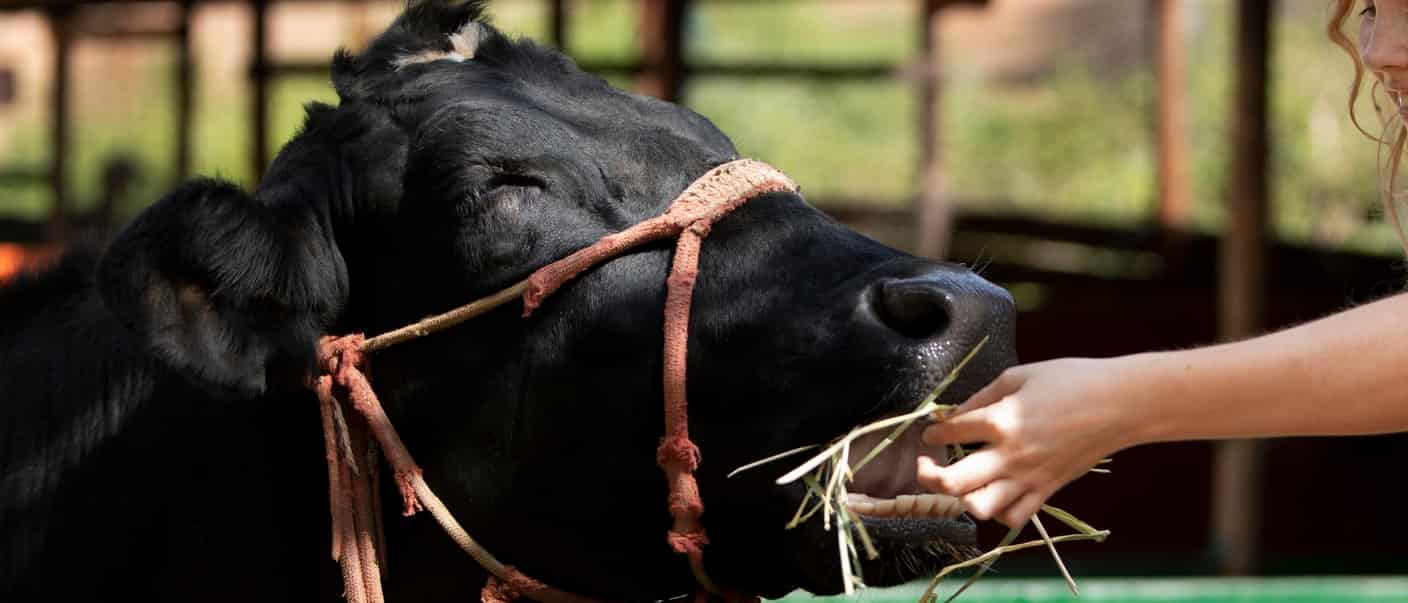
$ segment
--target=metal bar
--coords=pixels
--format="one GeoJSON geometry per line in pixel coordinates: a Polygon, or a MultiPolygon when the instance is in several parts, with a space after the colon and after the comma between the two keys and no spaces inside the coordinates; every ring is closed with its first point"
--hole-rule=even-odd
{"type": "MultiPolygon", "coordinates": [[[[862,81],[920,81],[926,78],[923,65],[883,63],[832,64],[746,62],[723,62],[686,64],[682,66],[684,78],[771,79],[851,80],[862,81]]],[[[583,71],[604,75],[640,76],[656,69],[646,61],[582,61],[577,64],[583,71]]],[[[326,77],[330,69],[327,62],[287,61],[268,65],[269,71],[278,76],[326,77]]],[[[940,79],[935,74],[932,79],[940,79]]]]}
{"type": "MultiPolygon", "coordinates": [[[[315,77],[320,78],[327,77],[330,73],[330,63],[325,61],[310,62],[306,61],[286,61],[284,62],[266,62],[264,69],[269,78],[288,77],[315,77]]],[[[251,64],[250,75],[252,79],[255,75],[255,68],[251,64]]]]}
{"type": "Polygon", "coordinates": [[[0,242],[27,244],[42,244],[47,240],[49,226],[48,222],[30,221],[0,217],[0,242]]]}
{"type": "MultiPolygon", "coordinates": [[[[1236,33],[1236,66],[1233,112],[1232,155],[1226,223],[1220,249],[1219,274],[1219,334],[1224,341],[1255,336],[1264,326],[1268,231],[1268,67],[1271,9],[1267,0],[1239,0],[1236,33]]],[[[1245,575],[1257,571],[1260,553],[1261,477],[1260,447],[1255,441],[1228,441],[1217,444],[1214,457],[1213,510],[1213,547],[1219,555],[1220,572],[1227,575],[1245,575]]]]}
{"type": "MultiPolygon", "coordinates": [[[[0,0],[0,13],[15,11],[39,9],[47,8],[53,5],[53,0],[0,0]]],[[[89,3],[134,4],[152,4],[169,2],[171,0],[85,0],[89,3]]],[[[778,0],[703,0],[712,4],[767,4],[779,2],[778,0]]],[[[874,0],[807,0],[833,5],[864,5],[874,2],[874,0]]],[[[950,5],[970,5],[979,6],[988,4],[989,0],[947,0],[943,3],[950,5]]],[[[318,4],[318,3],[341,2],[346,0],[297,0],[300,2],[318,4]]],[[[199,0],[203,3],[215,3],[210,0],[199,0]]]]}
{"type": "Polygon", "coordinates": [[[564,52],[567,51],[568,20],[566,0],[548,0],[549,32],[550,40],[554,47],[564,52]]]}
{"type": "MultiPolygon", "coordinates": [[[[1164,232],[1155,225],[1112,228],[1087,225],[1076,222],[1061,222],[1034,216],[979,212],[959,208],[990,206],[995,204],[979,202],[961,203],[950,197],[952,209],[953,238],[983,232],[994,232],[1035,239],[1070,242],[1116,250],[1143,251],[1159,251],[1164,232]]],[[[848,199],[809,198],[809,202],[834,219],[847,224],[868,224],[896,228],[912,227],[917,221],[914,201],[904,205],[877,206],[874,202],[848,199]]]]}
{"type": "Polygon", "coordinates": [[[0,67],[0,108],[15,101],[17,93],[17,87],[15,74],[13,70],[5,67],[0,67]]]}
{"type": "Polygon", "coordinates": [[[1155,20],[1157,24],[1156,42],[1157,102],[1157,139],[1159,200],[1158,211],[1160,224],[1170,227],[1182,226],[1187,222],[1191,209],[1188,170],[1187,142],[1184,136],[1187,126],[1186,114],[1188,85],[1184,19],[1182,11],[1187,5],[1181,0],[1152,0],[1156,5],[1155,20]]]}
{"type": "Polygon", "coordinates": [[[251,32],[251,63],[250,72],[252,87],[250,97],[250,116],[251,172],[252,184],[255,188],[261,179],[268,162],[269,124],[269,81],[272,74],[270,69],[267,54],[267,24],[268,0],[251,0],[252,19],[251,32]]]}
{"type": "MultiPolygon", "coordinates": [[[[140,5],[163,4],[171,2],[173,0],[0,0],[0,13],[40,9],[50,9],[60,4],[65,4],[70,6],[107,4],[119,6],[126,5],[140,5]]],[[[310,3],[317,4],[344,1],[342,0],[296,0],[301,3],[310,3]]],[[[230,0],[197,0],[202,4],[228,3],[230,0]]]]}
{"type": "Polygon", "coordinates": [[[72,49],[71,10],[67,7],[57,7],[48,13],[48,21],[51,31],[53,47],[53,78],[51,91],[50,132],[51,153],[49,170],[52,204],[49,219],[49,235],[54,242],[63,241],[68,233],[69,210],[68,171],[68,146],[70,134],[70,98],[69,75],[72,49]]]}
{"type": "Polygon", "coordinates": [[[646,68],[637,74],[637,89],[641,93],[672,102],[678,102],[682,99],[683,85],[686,77],[683,53],[684,40],[683,22],[688,0],[641,0],[641,11],[640,42],[646,68]]]}
{"type": "Polygon", "coordinates": [[[48,183],[51,176],[51,169],[47,168],[14,168],[0,169],[0,186],[36,186],[48,183]]]}
{"type": "Polygon", "coordinates": [[[110,41],[165,41],[178,34],[175,29],[169,30],[158,29],[146,30],[94,29],[85,29],[75,32],[77,36],[87,39],[110,41]]]}
{"type": "Polygon", "coordinates": [[[175,38],[177,56],[175,78],[176,82],[175,91],[176,114],[175,135],[175,172],[173,177],[177,183],[188,177],[191,172],[192,139],[194,104],[193,92],[194,84],[194,73],[191,38],[191,17],[195,0],[181,0],[179,22],[175,38]]]}
{"type": "MultiPolygon", "coordinates": [[[[686,64],[682,67],[687,78],[708,77],[742,79],[802,79],[825,80],[911,80],[921,78],[920,69],[907,65],[884,63],[863,63],[843,65],[792,63],[742,62],[686,64]]],[[[584,71],[608,74],[637,74],[650,69],[646,63],[635,63],[585,62],[581,64],[584,71]]]]}
{"type": "MultiPolygon", "coordinates": [[[[952,224],[952,212],[946,201],[944,175],[939,137],[940,125],[940,86],[934,77],[924,77],[917,84],[918,122],[918,196],[915,210],[917,215],[916,252],[920,257],[941,258],[947,254],[952,224]]],[[[931,76],[938,71],[939,59],[938,29],[943,0],[921,0],[919,31],[920,61],[931,76]]]]}

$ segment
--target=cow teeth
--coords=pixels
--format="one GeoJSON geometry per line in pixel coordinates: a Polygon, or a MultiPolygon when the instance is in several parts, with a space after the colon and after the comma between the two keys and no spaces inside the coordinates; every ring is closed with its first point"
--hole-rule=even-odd
{"type": "Polygon", "coordinates": [[[848,493],[848,507],[857,514],[871,517],[886,518],[939,518],[950,519],[958,517],[962,512],[962,505],[960,500],[954,497],[936,493],[912,495],[902,495],[892,499],[878,499],[859,493],[848,493]]]}
{"type": "Polygon", "coordinates": [[[874,499],[861,494],[855,494],[853,493],[848,495],[848,507],[853,511],[861,515],[869,515],[873,514],[875,508],[874,499]]]}

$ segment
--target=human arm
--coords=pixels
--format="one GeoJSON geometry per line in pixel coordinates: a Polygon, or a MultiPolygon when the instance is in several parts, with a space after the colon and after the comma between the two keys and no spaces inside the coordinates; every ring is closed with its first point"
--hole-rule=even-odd
{"type": "Polygon", "coordinates": [[[1052,494],[1114,452],[1144,443],[1209,439],[1374,434],[1408,430],[1408,294],[1401,294],[1296,327],[1243,341],[1180,351],[1147,353],[1104,359],[1061,359],[1014,367],[924,433],[930,443],[986,443],[986,447],[944,468],[925,457],[918,461],[919,480],[928,488],[961,497],[967,510],[980,519],[995,518],[1011,526],[1022,526],[1052,494]]]}

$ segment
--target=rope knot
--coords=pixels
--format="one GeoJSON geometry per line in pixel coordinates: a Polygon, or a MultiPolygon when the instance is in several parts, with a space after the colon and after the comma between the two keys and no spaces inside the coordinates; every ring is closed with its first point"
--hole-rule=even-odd
{"type": "Polygon", "coordinates": [[[706,238],[710,233],[713,225],[711,221],[707,220],[697,220],[689,225],[687,228],[688,231],[702,238],[706,238]]]}
{"type": "Polygon", "coordinates": [[[667,536],[668,541],[673,550],[677,553],[689,555],[691,557],[703,555],[703,547],[709,544],[708,536],[701,530],[684,533],[674,531],[669,532],[667,536]]]}
{"type": "Polygon", "coordinates": [[[684,472],[691,473],[697,469],[701,460],[701,452],[697,445],[685,435],[672,435],[664,438],[657,450],[657,463],[662,467],[675,467],[684,472]]]}
{"type": "Polygon", "coordinates": [[[703,503],[699,495],[693,489],[689,492],[673,492],[667,496],[667,505],[672,516],[692,521],[698,519],[703,514],[703,503]]]}
{"type": "Polygon", "coordinates": [[[322,374],[331,375],[339,386],[350,389],[351,372],[365,369],[366,357],[363,349],[366,339],[363,334],[358,333],[341,337],[333,336],[324,336],[320,340],[317,352],[317,365],[322,374]]]}

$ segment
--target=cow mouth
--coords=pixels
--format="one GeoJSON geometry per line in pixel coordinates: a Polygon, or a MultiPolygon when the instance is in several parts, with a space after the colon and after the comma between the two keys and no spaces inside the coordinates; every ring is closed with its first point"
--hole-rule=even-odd
{"type": "MultiPolygon", "coordinates": [[[[975,522],[963,512],[961,501],[955,497],[928,491],[917,481],[917,458],[927,455],[940,465],[948,463],[949,453],[945,447],[928,445],[922,441],[923,424],[917,422],[904,431],[896,440],[856,471],[848,490],[848,507],[859,517],[872,538],[902,544],[921,544],[938,541],[949,545],[972,546],[977,542],[977,527],[975,522]]],[[[848,461],[854,467],[884,440],[889,432],[877,432],[860,437],[852,443],[848,461]]]]}

